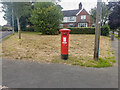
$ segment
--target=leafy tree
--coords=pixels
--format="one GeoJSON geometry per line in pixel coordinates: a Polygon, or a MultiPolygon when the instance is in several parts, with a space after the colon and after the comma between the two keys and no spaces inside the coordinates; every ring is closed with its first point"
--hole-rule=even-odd
{"type": "Polygon", "coordinates": [[[7,22],[9,24],[12,26],[12,12],[11,3],[7,2],[2,2],[3,6],[2,7],[2,11],[5,13],[3,17],[7,22]]]}
{"type": "Polygon", "coordinates": [[[93,23],[97,22],[96,21],[96,12],[97,8],[95,7],[92,9],[91,9],[90,13],[92,18],[94,22],[93,23]]]}
{"type": "Polygon", "coordinates": [[[120,27],[120,1],[119,2],[114,2],[114,5],[113,2],[109,3],[109,7],[111,7],[112,8],[112,13],[109,15],[109,25],[110,25],[110,28],[114,30],[114,29],[117,29],[118,27],[120,27]],[[112,7],[113,7],[113,8],[112,7]]]}
{"type": "Polygon", "coordinates": [[[18,29],[19,39],[21,39],[21,33],[20,32],[21,28],[20,24],[21,26],[20,19],[20,18],[28,15],[29,14],[31,10],[30,3],[26,2],[11,2],[13,3],[9,2],[5,2],[1,3],[3,4],[3,10],[5,13],[4,19],[5,18],[10,24],[11,22],[11,20],[9,20],[12,14],[14,15],[17,20],[17,25],[18,29]],[[12,8],[14,12],[13,14],[12,12],[12,8]]]}
{"type": "MultiPolygon", "coordinates": [[[[109,16],[109,23],[107,24],[109,24],[113,34],[111,36],[111,40],[114,40],[114,33],[115,29],[117,29],[120,25],[120,1],[118,2],[109,2],[108,6],[110,10],[111,8],[112,12],[109,16]]],[[[119,33],[120,33],[120,32],[119,31],[119,33]]]]}
{"type": "Polygon", "coordinates": [[[17,20],[18,29],[19,39],[21,39],[21,35],[20,30],[21,30],[20,23],[20,18],[25,15],[27,15],[30,11],[31,8],[29,7],[28,3],[24,2],[14,2],[12,6],[13,7],[14,15],[16,16],[17,20]]]}
{"type": "MultiPolygon", "coordinates": [[[[101,11],[102,15],[101,18],[102,22],[102,26],[105,25],[105,24],[108,19],[108,17],[111,12],[111,9],[110,11],[108,7],[105,3],[104,1],[102,4],[102,13],[101,11]]],[[[90,13],[92,18],[94,19],[94,24],[96,21],[96,12],[97,8],[95,7],[92,9],[91,9],[90,13]]]]}
{"type": "Polygon", "coordinates": [[[42,32],[42,34],[49,34],[47,35],[52,34],[58,34],[58,29],[57,29],[59,26],[63,18],[63,17],[60,6],[53,4],[55,3],[49,2],[36,2],[34,5],[34,10],[32,11],[32,15],[30,19],[31,21],[31,23],[33,23],[35,30],[38,31],[42,32]]]}

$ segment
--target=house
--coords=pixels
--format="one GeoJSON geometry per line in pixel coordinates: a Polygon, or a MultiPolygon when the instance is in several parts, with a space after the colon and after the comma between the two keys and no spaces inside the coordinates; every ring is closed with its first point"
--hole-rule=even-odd
{"type": "Polygon", "coordinates": [[[83,4],[79,3],[79,9],[73,10],[71,10],[63,11],[63,16],[64,16],[61,26],[64,27],[91,27],[91,17],[87,11],[83,8],[82,9],[82,5],[83,4]]]}

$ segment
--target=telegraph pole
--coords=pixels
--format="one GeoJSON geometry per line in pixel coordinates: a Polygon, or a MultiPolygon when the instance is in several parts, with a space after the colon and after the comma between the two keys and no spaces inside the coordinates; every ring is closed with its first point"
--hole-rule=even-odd
{"type": "Polygon", "coordinates": [[[13,29],[12,27],[13,30],[12,31],[14,36],[14,15],[13,6],[13,2],[11,2],[12,6],[12,25],[13,29]]]}
{"type": "Polygon", "coordinates": [[[102,7],[101,6],[102,0],[98,0],[97,3],[97,12],[96,19],[95,32],[95,40],[94,53],[94,60],[98,60],[99,58],[99,53],[100,41],[101,27],[101,17],[102,9],[101,11],[102,7]]]}

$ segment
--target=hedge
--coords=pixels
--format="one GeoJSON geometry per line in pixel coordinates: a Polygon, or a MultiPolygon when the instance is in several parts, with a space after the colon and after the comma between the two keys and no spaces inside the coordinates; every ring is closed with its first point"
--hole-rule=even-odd
{"type": "Polygon", "coordinates": [[[26,27],[26,29],[22,31],[28,31],[32,32],[35,31],[33,27],[26,27]]]}
{"type": "Polygon", "coordinates": [[[67,28],[71,30],[70,34],[95,34],[95,28],[91,27],[70,27],[72,28],[67,28]]]}
{"type": "MultiPolygon", "coordinates": [[[[71,30],[70,34],[95,34],[95,27],[69,27],[71,28],[67,28],[71,30]]],[[[101,35],[106,36],[110,35],[109,34],[110,29],[108,25],[105,25],[101,27],[101,35]]]]}
{"type": "Polygon", "coordinates": [[[109,34],[110,28],[108,25],[105,25],[101,27],[101,35],[106,36],[110,35],[109,34]]]}

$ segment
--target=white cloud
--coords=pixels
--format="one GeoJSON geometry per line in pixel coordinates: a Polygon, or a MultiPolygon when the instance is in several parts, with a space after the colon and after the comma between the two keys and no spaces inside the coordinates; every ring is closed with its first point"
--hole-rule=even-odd
{"type": "MultiPolygon", "coordinates": [[[[8,23],[6,22],[8,21],[4,20],[3,15],[4,17],[4,12],[0,12],[0,25],[2,25],[2,26],[8,23]]],[[[2,11],[2,7],[1,9],[2,4],[0,4],[0,11],[2,11]]]]}
{"type": "MultiPolygon", "coordinates": [[[[78,6],[80,2],[82,3],[83,7],[84,8],[89,12],[91,9],[97,6],[97,0],[63,0],[59,3],[63,8],[63,10],[67,10],[78,9],[78,6]]],[[[108,0],[102,0],[100,1],[105,2],[110,1],[108,0]]]]}
{"type": "Polygon", "coordinates": [[[97,5],[97,1],[95,0],[89,0],[91,1],[85,0],[63,0],[59,3],[63,8],[63,10],[67,10],[78,9],[79,7],[78,6],[81,1],[84,9],[85,8],[87,11],[90,11],[90,9],[95,7],[97,5]]]}

